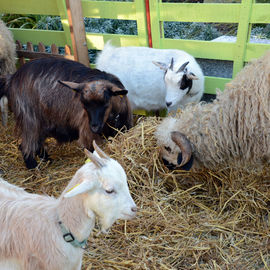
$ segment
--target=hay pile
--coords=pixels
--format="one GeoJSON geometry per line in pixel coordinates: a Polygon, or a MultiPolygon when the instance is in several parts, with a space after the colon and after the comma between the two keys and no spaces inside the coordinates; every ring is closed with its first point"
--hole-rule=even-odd
{"type": "MultiPolygon", "coordinates": [[[[169,172],[158,159],[158,152],[153,135],[156,126],[160,121],[153,116],[146,119],[139,119],[136,127],[124,134],[119,134],[104,146],[104,150],[123,165],[126,171],[132,195],[140,209],[136,219],[127,222],[121,221],[113,226],[109,235],[98,235],[98,229],[94,230],[89,239],[89,248],[85,251],[83,269],[220,269],[270,269],[269,213],[270,201],[270,175],[269,168],[265,168],[262,172],[249,174],[244,171],[237,171],[232,168],[225,168],[220,172],[203,171],[199,173],[194,173],[179,171],[169,172]]],[[[0,128],[0,169],[4,178],[10,182],[26,188],[29,192],[43,193],[58,196],[61,192],[77,169],[82,165],[85,159],[83,152],[75,143],[57,146],[53,140],[49,140],[49,152],[54,161],[51,165],[41,163],[40,170],[28,171],[25,167],[20,153],[17,149],[18,143],[13,134],[13,120],[9,119],[9,129],[0,128]]]]}

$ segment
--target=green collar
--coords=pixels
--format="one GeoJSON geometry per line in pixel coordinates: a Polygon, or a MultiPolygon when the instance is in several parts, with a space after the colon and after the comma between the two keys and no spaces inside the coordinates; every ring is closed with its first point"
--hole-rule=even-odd
{"type": "Polygon", "coordinates": [[[75,247],[80,247],[78,248],[86,249],[87,247],[87,239],[86,239],[81,242],[78,241],[68,229],[67,231],[67,229],[61,221],[58,222],[58,223],[62,232],[64,240],[69,243],[75,247]]]}

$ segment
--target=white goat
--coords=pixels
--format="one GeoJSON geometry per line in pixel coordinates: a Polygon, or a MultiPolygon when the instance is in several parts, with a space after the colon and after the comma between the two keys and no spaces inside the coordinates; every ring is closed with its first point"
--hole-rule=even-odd
{"type": "Polygon", "coordinates": [[[183,107],[189,103],[196,103],[200,101],[204,91],[204,77],[200,67],[193,56],[181,50],[171,49],[156,49],[145,47],[113,47],[110,42],[105,45],[103,51],[97,56],[96,67],[99,69],[115,75],[118,77],[128,91],[128,97],[131,103],[132,109],[156,110],[163,109],[167,107],[169,111],[175,111],[179,107],[183,107]],[[162,70],[158,69],[155,65],[161,68],[162,70]]]}
{"type": "Polygon", "coordinates": [[[90,233],[95,224],[95,216],[99,218],[102,231],[106,231],[118,219],[130,219],[135,216],[137,208],[129,192],[125,172],[118,162],[110,158],[94,143],[95,153],[84,150],[92,162],[83,165],[76,173],[66,188],[58,199],[51,197],[29,193],[0,179],[0,269],[5,270],[49,270],[76,270],[81,269],[83,250],[90,233]]]}

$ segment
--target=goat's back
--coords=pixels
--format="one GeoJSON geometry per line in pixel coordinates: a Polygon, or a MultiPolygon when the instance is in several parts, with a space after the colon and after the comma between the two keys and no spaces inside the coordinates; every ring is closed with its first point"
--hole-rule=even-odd
{"type": "Polygon", "coordinates": [[[85,82],[90,82],[94,80],[108,80],[120,87],[123,87],[120,81],[114,76],[100,71],[96,69],[91,69],[78,62],[60,58],[48,57],[49,58],[44,58],[33,60],[25,64],[11,77],[9,85],[9,95],[24,95],[28,96],[28,95],[40,97],[40,100],[47,100],[60,102],[57,98],[65,99],[65,101],[75,95],[72,91],[66,91],[65,87],[58,83],[58,80],[76,82],[80,83],[85,82]]]}
{"type": "Polygon", "coordinates": [[[22,127],[22,122],[26,119],[34,125],[38,125],[42,129],[50,128],[51,122],[53,118],[53,125],[62,126],[66,126],[70,125],[69,121],[76,115],[81,116],[84,112],[82,103],[80,101],[80,95],[64,86],[59,83],[58,80],[76,82],[80,83],[85,82],[90,82],[96,80],[108,80],[118,86],[123,88],[121,82],[114,76],[100,71],[96,69],[91,69],[78,62],[59,58],[50,57],[33,60],[25,64],[15,73],[10,78],[7,92],[10,104],[17,120],[17,127],[22,127]]]}

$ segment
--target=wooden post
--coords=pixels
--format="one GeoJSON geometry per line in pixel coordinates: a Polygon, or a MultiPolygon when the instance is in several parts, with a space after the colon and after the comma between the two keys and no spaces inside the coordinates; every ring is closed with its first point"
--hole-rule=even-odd
{"type": "Polygon", "coordinates": [[[66,5],[69,24],[70,25],[70,29],[73,51],[75,60],[80,62],[88,67],[90,67],[86,37],[83,16],[81,2],[80,0],[64,0],[66,1],[66,5]]]}

